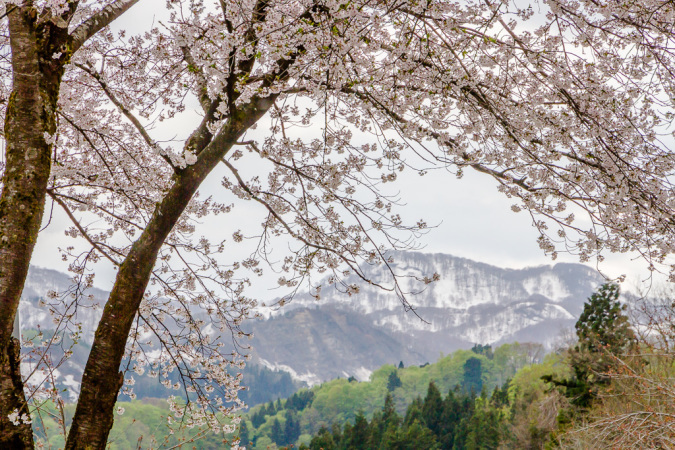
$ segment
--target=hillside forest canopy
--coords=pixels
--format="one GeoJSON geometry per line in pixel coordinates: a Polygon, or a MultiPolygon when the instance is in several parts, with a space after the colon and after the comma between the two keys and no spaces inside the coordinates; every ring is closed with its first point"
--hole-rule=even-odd
{"type": "MultiPolygon", "coordinates": [[[[143,31],[113,29],[143,0],[1,0],[0,110],[4,120],[0,235],[0,444],[17,448],[34,446],[28,401],[57,392],[31,392],[44,385],[20,377],[20,343],[12,337],[13,322],[46,207],[62,209],[72,222],[67,234],[88,244],[89,251],[62,250],[78,283],[73,291],[46,301],[67,306],[66,313],[53,318],[60,332],[78,337],[75,310],[91,306],[82,290],[92,284],[97,262],[105,260],[118,271],[83,372],[80,394],[65,447],[105,448],[119,391],[137,373],[149,371],[164,381],[176,370],[190,401],[187,406],[171,405],[175,413],[222,431],[218,414],[228,416],[242,405],[237,399],[240,378],[224,368],[243,366],[247,350],[239,324],[255,313],[256,301],[247,288],[263,270],[278,271],[283,304],[303,285],[319,298],[321,289],[311,276],[319,275],[351,295],[359,286],[340,282],[349,274],[361,275],[365,264],[390,264],[386,251],[406,247],[427,225],[421,218],[409,219],[383,188],[405,170],[420,173],[441,167],[458,176],[472,169],[498,181],[500,191],[514,200],[513,210],[531,213],[544,252],[572,251],[584,261],[607,252],[639,251],[650,268],[665,262],[673,250],[672,152],[674,7],[672,2],[652,0],[617,2],[551,0],[539,2],[377,0],[171,0],[156,6],[163,18],[133,17],[143,31]],[[200,236],[199,222],[214,214],[224,223],[240,223],[240,204],[253,204],[266,214],[259,224],[213,240],[200,236]],[[185,137],[161,125],[189,114],[200,116],[185,137]],[[222,187],[217,196],[200,197],[197,192],[211,172],[219,174],[222,187]],[[240,242],[256,243],[248,258],[230,258],[240,242]],[[133,363],[120,368],[125,356],[133,363]],[[282,257],[269,257],[274,248],[282,257]]],[[[411,307],[394,271],[382,287],[399,295],[403,308],[411,307]]],[[[419,280],[421,286],[437,278],[430,273],[419,280]]]]}

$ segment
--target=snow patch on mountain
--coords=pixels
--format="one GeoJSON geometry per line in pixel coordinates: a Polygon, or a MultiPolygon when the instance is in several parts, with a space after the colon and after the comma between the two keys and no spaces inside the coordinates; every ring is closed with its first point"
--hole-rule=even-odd
{"type": "Polygon", "coordinates": [[[544,273],[537,277],[529,278],[523,281],[522,285],[529,295],[538,294],[557,302],[570,296],[571,294],[561,279],[553,273],[544,273]]]}
{"type": "Polygon", "coordinates": [[[359,381],[369,381],[373,371],[365,367],[361,366],[360,368],[355,370],[354,375],[355,378],[359,381]]]}
{"type": "Polygon", "coordinates": [[[301,374],[299,374],[291,367],[287,365],[274,363],[262,358],[258,358],[258,362],[265,367],[271,370],[276,371],[283,371],[288,372],[293,379],[306,383],[307,385],[311,387],[315,385],[320,384],[323,380],[317,375],[308,371],[301,374]]]}
{"type": "MultiPolygon", "coordinates": [[[[278,316],[299,308],[320,308],[328,306],[354,312],[371,319],[374,325],[398,333],[407,334],[421,332],[451,336],[465,341],[487,344],[508,340],[521,330],[549,321],[573,323],[580,312],[584,301],[604,280],[594,269],[578,264],[560,264],[520,269],[506,269],[444,254],[428,254],[416,252],[400,252],[392,255],[394,262],[390,265],[391,271],[397,275],[400,289],[418,294],[407,296],[407,300],[415,309],[415,313],[404,311],[400,299],[392,292],[370,285],[361,284],[359,293],[349,296],[331,288],[324,289],[322,299],[318,302],[307,294],[297,296],[289,306],[272,312],[271,316],[278,316]],[[430,277],[436,272],[441,280],[427,285],[420,282],[425,276],[430,277]]],[[[364,267],[364,275],[380,285],[392,285],[391,273],[383,264],[364,267]]],[[[344,280],[347,284],[358,283],[358,279],[353,275],[344,280]]]]}

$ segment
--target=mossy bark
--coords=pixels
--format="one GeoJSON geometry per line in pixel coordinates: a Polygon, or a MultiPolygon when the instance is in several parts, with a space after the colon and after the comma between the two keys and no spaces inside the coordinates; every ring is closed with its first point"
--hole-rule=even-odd
{"type": "Polygon", "coordinates": [[[64,64],[50,56],[67,35],[65,31],[49,26],[38,26],[36,9],[29,7],[16,7],[8,16],[12,54],[13,88],[7,108],[4,128],[6,148],[6,163],[0,200],[0,448],[33,448],[31,425],[26,424],[14,425],[7,416],[13,412],[28,413],[19,367],[20,343],[11,337],[16,313],[43,215],[47,185],[49,181],[52,149],[46,137],[54,134],[56,127],[55,117],[58,94],[64,64]]]}

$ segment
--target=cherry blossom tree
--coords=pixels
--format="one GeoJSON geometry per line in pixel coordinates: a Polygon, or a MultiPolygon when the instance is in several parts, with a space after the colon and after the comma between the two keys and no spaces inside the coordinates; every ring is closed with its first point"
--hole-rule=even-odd
{"type": "Polygon", "coordinates": [[[30,426],[24,423],[14,426],[7,415],[15,412],[24,417],[28,412],[24,397],[19,365],[19,343],[11,337],[14,321],[32,253],[43,216],[45,197],[52,163],[53,139],[57,132],[57,116],[59,91],[66,68],[71,59],[89,39],[134,4],[138,0],[118,0],[98,9],[79,7],[79,1],[62,2],[56,1],[36,2],[28,1],[2,2],[2,111],[5,121],[3,130],[4,150],[2,193],[0,199],[0,347],[0,445],[11,447],[32,446],[32,432],[30,426]]]}
{"type": "MultiPolygon", "coordinates": [[[[133,397],[133,373],[150,373],[168,385],[171,372],[179,375],[189,405],[172,404],[174,417],[222,431],[217,414],[230,415],[240,404],[236,397],[240,379],[229,367],[241,367],[246,351],[240,324],[255,313],[256,300],[246,290],[263,269],[280,271],[281,305],[303,284],[319,299],[321,288],[310,281],[313,274],[327,275],[329,282],[353,295],[359,287],[341,282],[350,272],[396,293],[408,309],[407,290],[392,271],[389,283],[365,278],[363,264],[390,264],[389,249],[405,248],[426,223],[405,224],[386,188],[401,172],[451,168],[458,176],[470,168],[499,180],[501,192],[516,200],[513,209],[531,212],[544,251],[571,250],[587,261],[605,251],[640,251],[650,264],[664,261],[673,249],[672,184],[673,159],[665,138],[672,115],[672,7],[668,2],[642,1],[640,5],[550,1],[539,8],[506,2],[275,0],[166,1],[167,16],[136,36],[103,28],[135,2],[5,1],[3,79],[6,157],[0,206],[2,270],[2,343],[7,342],[47,197],[73,221],[68,235],[85,240],[92,248],[84,254],[65,249],[73,271],[83,276],[102,257],[117,268],[117,276],[94,338],[66,448],[105,447],[120,389],[133,397]],[[239,231],[215,241],[199,236],[199,221],[216,214],[226,224],[241,222],[233,205],[255,203],[266,214],[258,228],[239,231]],[[200,117],[189,136],[181,137],[161,124],[195,116],[200,117]],[[219,195],[202,198],[197,192],[211,172],[222,177],[219,195]],[[257,243],[249,258],[233,258],[233,247],[244,241],[257,243]],[[271,255],[280,247],[287,249],[280,258],[271,255]],[[16,176],[36,164],[30,176],[16,176]]],[[[18,366],[18,344],[3,347],[0,410],[3,441],[32,446],[30,427],[20,418],[27,411],[18,366]]],[[[78,297],[59,319],[65,330],[77,330],[75,309],[88,306],[78,297]]]]}
{"type": "MultiPolygon", "coordinates": [[[[673,249],[671,209],[673,202],[671,182],[673,134],[672,124],[675,93],[675,37],[672,26],[675,8],[670,2],[654,0],[624,3],[583,1],[573,2],[553,0],[549,2],[551,23],[581,53],[581,58],[575,59],[565,56],[570,67],[585,66],[583,82],[604,97],[606,108],[620,110],[619,116],[628,128],[635,126],[643,131],[640,135],[655,148],[644,160],[641,151],[630,154],[613,151],[613,142],[630,134],[628,129],[607,127],[608,134],[595,140],[606,150],[586,153],[586,157],[598,162],[596,183],[607,184],[605,189],[587,191],[597,201],[587,198],[583,204],[592,217],[594,231],[586,231],[586,242],[592,247],[618,251],[637,250],[646,258],[652,268],[664,262],[673,249]],[[612,97],[618,88],[627,95],[621,99],[612,97]],[[644,191],[637,196],[632,193],[636,188],[644,191]]],[[[584,119],[600,123],[609,112],[600,113],[601,106],[588,104],[577,112],[585,115],[584,119]]],[[[671,265],[670,272],[672,281],[675,266],[671,265]]]]}

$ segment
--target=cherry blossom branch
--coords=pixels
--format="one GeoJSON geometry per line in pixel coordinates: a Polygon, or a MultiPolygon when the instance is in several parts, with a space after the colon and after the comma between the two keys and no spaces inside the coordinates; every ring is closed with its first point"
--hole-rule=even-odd
{"type": "Polygon", "coordinates": [[[71,32],[71,42],[70,46],[73,53],[77,50],[89,39],[102,29],[110,24],[138,2],[140,0],[115,0],[114,2],[107,5],[102,9],[84,21],[71,32]]]}
{"type": "Polygon", "coordinates": [[[150,148],[156,149],[168,165],[176,172],[178,169],[173,163],[171,159],[149,135],[145,128],[135,116],[117,97],[112,91],[101,75],[101,74],[95,71],[83,64],[75,63],[75,66],[86,72],[98,82],[101,88],[111,101],[134,126],[150,148]]]}
{"type": "MultiPolygon", "coordinates": [[[[60,199],[58,195],[50,189],[48,189],[47,193],[64,211],[81,234],[90,244],[112,263],[118,267],[121,263],[117,261],[104,250],[101,247],[100,243],[92,239],[84,228],[74,216],[66,204],[60,199]]],[[[119,255],[123,257],[125,256],[121,253],[116,251],[112,247],[106,246],[111,250],[115,251],[119,255]]]]}
{"type": "Polygon", "coordinates": [[[191,52],[189,47],[185,46],[181,46],[180,48],[188,65],[188,69],[193,73],[196,80],[198,98],[201,106],[204,113],[208,113],[211,108],[212,102],[208,95],[207,80],[205,79],[203,69],[197,65],[191,52]]]}
{"type": "MultiPolygon", "coordinates": [[[[394,283],[394,287],[390,288],[375,282],[364,275],[354,260],[346,258],[347,252],[341,252],[329,247],[317,244],[309,241],[294,231],[269,203],[263,200],[252,191],[240,176],[236,168],[224,158],[222,162],[232,172],[241,188],[250,195],[252,199],[264,206],[273,217],[286,229],[290,236],[298,240],[308,247],[328,252],[338,257],[353,270],[353,271],[362,281],[386,291],[394,291],[399,299],[402,303],[406,311],[411,311],[424,322],[429,323],[419,315],[415,309],[408,301],[405,294],[400,287],[398,282],[398,278],[384,255],[382,255],[379,249],[376,250],[382,260],[393,277],[394,283]]],[[[307,177],[303,173],[280,162],[270,159],[274,163],[282,166],[295,172],[301,177],[307,177]]],[[[356,214],[351,214],[359,224],[360,228],[365,232],[365,228],[356,214]]],[[[301,220],[309,226],[313,228],[313,225],[300,216],[301,220]]],[[[341,197],[336,194],[332,194],[340,201],[342,201],[341,197]]],[[[366,231],[369,241],[373,240],[366,231]]],[[[315,231],[320,234],[320,229],[315,231]]],[[[318,180],[310,179],[315,182],[318,180]]],[[[346,210],[352,212],[349,208],[346,210]]]]}

